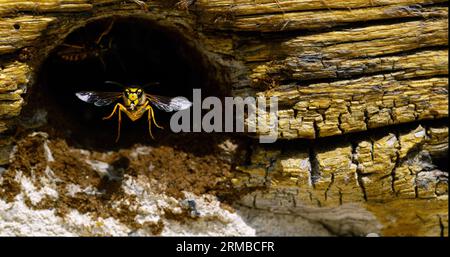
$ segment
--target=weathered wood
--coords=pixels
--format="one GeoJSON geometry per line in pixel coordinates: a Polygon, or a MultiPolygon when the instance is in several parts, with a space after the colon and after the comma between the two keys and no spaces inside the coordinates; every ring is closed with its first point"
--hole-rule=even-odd
{"type": "Polygon", "coordinates": [[[416,157],[429,152],[430,145],[445,144],[448,137],[448,127],[430,127],[418,125],[415,129],[404,131],[394,131],[374,135],[367,139],[356,138],[347,142],[343,140],[336,141],[326,146],[319,145],[306,147],[298,150],[286,149],[286,150],[258,145],[253,153],[249,166],[240,167],[243,176],[234,181],[237,187],[254,187],[266,183],[271,183],[276,189],[280,186],[300,189],[298,197],[305,199],[310,199],[310,204],[331,205],[361,201],[374,201],[400,198],[412,198],[445,196],[435,190],[441,180],[430,181],[434,186],[420,188],[417,195],[414,189],[415,185],[414,180],[420,172],[432,172],[416,157]],[[409,181],[399,173],[407,168],[409,181]],[[407,187],[404,183],[410,183],[407,187]]]}
{"type": "Polygon", "coordinates": [[[288,56],[305,56],[306,61],[309,57],[323,59],[343,58],[347,59],[352,58],[364,58],[381,56],[389,54],[396,54],[426,47],[441,46],[448,46],[448,23],[446,19],[433,20],[418,21],[390,24],[392,25],[366,26],[360,28],[343,30],[300,36],[290,39],[278,40],[280,39],[262,41],[261,39],[243,43],[244,45],[239,49],[247,62],[260,62],[288,56]]]}
{"type": "Polygon", "coordinates": [[[422,51],[405,55],[383,57],[346,59],[334,58],[325,59],[313,56],[295,57],[289,57],[281,61],[273,61],[253,68],[252,81],[256,86],[266,86],[270,82],[280,83],[287,81],[297,80],[306,83],[310,80],[323,79],[342,79],[378,73],[393,73],[396,80],[404,80],[419,77],[430,77],[448,74],[448,55],[446,50],[438,50],[434,51],[422,51]]]}
{"type": "Polygon", "coordinates": [[[29,46],[35,43],[38,39],[42,32],[45,31],[50,22],[54,21],[56,19],[49,17],[23,16],[15,18],[0,19],[0,54],[4,54],[13,52],[24,47],[29,46]]]}
{"type": "Polygon", "coordinates": [[[419,17],[428,18],[447,17],[448,13],[446,7],[430,7],[417,5],[413,6],[397,5],[393,6],[370,7],[357,9],[295,12],[282,13],[278,14],[266,14],[257,16],[245,17],[235,16],[232,8],[222,16],[204,16],[205,23],[210,24],[216,29],[239,31],[277,32],[284,31],[322,29],[345,25],[357,22],[383,20],[395,18],[408,18],[419,17]]]}
{"type": "Polygon", "coordinates": [[[350,10],[370,7],[385,6],[403,6],[426,5],[445,2],[445,0],[435,0],[431,1],[415,0],[336,0],[332,1],[328,0],[306,0],[302,1],[290,0],[260,0],[256,1],[252,0],[197,0],[196,4],[199,8],[216,13],[227,13],[232,11],[235,16],[239,16],[263,14],[270,14],[288,12],[292,12],[326,10],[326,11],[338,9],[350,10]]]}
{"type": "Polygon", "coordinates": [[[327,83],[314,84],[307,87],[297,86],[289,86],[265,92],[266,97],[277,97],[283,106],[292,106],[292,110],[281,110],[278,114],[278,131],[283,138],[293,138],[304,137],[308,138],[323,137],[365,130],[373,128],[425,119],[442,118],[448,116],[448,78],[421,79],[404,81],[397,81],[394,76],[378,75],[359,79],[327,83]]]}
{"type": "Polygon", "coordinates": [[[88,11],[93,8],[92,1],[84,0],[58,0],[40,1],[18,0],[2,0],[0,3],[0,15],[9,15],[21,12],[48,13],[46,12],[77,12],[88,11]]]}
{"type": "MultiPolygon", "coordinates": [[[[396,213],[395,209],[403,203],[407,204],[408,212],[427,217],[425,223],[433,227],[414,232],[421,235],[440,235],[439,217],[447,217],[448,199],[447,173],[430,168],[429,150],[432,145],[443,144],[448,148],[448,127],[429,127],[420,125],[414,129],[407,131],[399,131],[395,130],[370,136],[368,139],[355,138],[349,142],[345,140],[334,141],[325,145],[308,146],[295,150],[286,146],[282,148],[266,147],[262,145],[255,146],[249,166],[240,167],[241,175],[233,181],[237,188],[259,187],[267,184],[271,185],[271,190],[253,193],[244,198],[243,203],[254,208],[281,210],[292,208],[290,212],[301,206],[317,206],[331,208],[359,202],[371,209],[379,219],[388,212],[396,213]],[[413,203],[413,199],[422,202],[428,199],[425,205],[413,203]],[[385,202],[381,210],[378,202],[385,202]]],[[[401,225],[395,220],[383,221],[398,229],[386,229],[385,235],[398,235],[399,230],[407,230],[406,226],[417,226],[417,216],[403,215],[401,225]]],[[[413,233],[409,230],[406,235],[413,233]]]]}
{"type": "Polygon", "coordinates": [[[2,83],[0,85],[0,93],[4,93],[13,91],[17,90],[21,86],[26,86],[29,82],[29,77],[31,69],[27,64],[17,61],[13,61],[15,62],[3,63],[0,62],[0,78],[2,83]]]}
{"type": "MultiPolygon", "coordinates": [[[[177,10],[175,2],[159,1],[147,1],[148,13],[131,1],[111,0],[61,0],[21,1],[0,0],[0,133],[9,132],[22,109],[25,96],[36,80],[39,67],[51,50],[63,41],[70,31],[96,19],[117,15],[138,17],[149,20],[180,34],[191,41],[212,66],[204,68],[218,77],[234,96],[258,95],[279,97],[280,109],[272,118],[278,120],[278,139],[316,139],[305,143],[301,140],[271,146],[257,145],[252,153],[250,164],[240,168],[233,181],[236,190],[265,187],[245,197],[241,202],[254,208],[277,209],[282,212],[308,214],[319,222],[328,220],[314,211],[297,208],[304,206],[325,210],[355,205],[374,214],[381,223],[383,235],[448,235],[448,174],[432,164],[432,158],[448,155],[448,126],[434,125],[436,120],[448,117],[448,9],[444,0],[353,0],[349,1],[307,0],[198,0],[186,10],[177,10]],[[392,125],[412,123],[416,124],[403,131],[392,125]],[[25,50],[33,51],[31,57],[23,58],[25,50]],[[362,132],[353,138],[353,132],[362,132]],[[381,131],[373,129],[383,127],[381,131]]],[[[8,162],[13,141],[9,134],[0,134],[0,164],[8,162]]],[[[270,126],[264,126],[258,131],[262,134],[269,132],[270,126]]]]}
{"type": "Polygon", "coordinates": [[[17,61],[11,62],[13,63],[3,64],[0,60],[0,82],[1,80],[0,89],[0,120],[6,120],[1,122],[0,123],[0,133],[5,131],[7,129],[7,125],[11,118],[16,117],[19,115],[24,103],[22,96],[29,82],[30,70],[31,70],[29,66],[23,63],[17,61]]]}

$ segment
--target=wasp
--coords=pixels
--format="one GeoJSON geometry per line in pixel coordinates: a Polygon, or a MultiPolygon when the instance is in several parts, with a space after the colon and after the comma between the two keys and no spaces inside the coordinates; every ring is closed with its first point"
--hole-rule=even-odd
{"type": "Polygon", "coordinates": [[[144,91],[144,87],[134,86],[125,87],[121,84],[116,82],[107,81],[106,83],[111,84],[118,85],[124,88],[123,92],[103,92],[87,91],[77,92],[76,96],[81,100],[88,103],[93,104],[98,107],[108,106],[121,99],[122,103],[117,103],[109,116],[103,118],[103,120],[108,120],[114,117],[117,112],[118,116],[118,132],[116,142],[119,141],[121,131],[122,113],[126,115],[130,120],[134,122],[140,119],[147,113],[148,127],[149,133],[152,139],[154,139],[151,128],[153,122],[157,128],[164,129],[156,121],[153,106],[166,112],[185,110],[191,107],[192,103],[184,97],[174,97],[174,98],[149,94],[144,91]]]}
{"type": "Polygon", "coordinates": [[[70,62],[80,62],[89,59],[94,58],[98,58],[102,64],[104,69],[106,66],[104,59],[105,54],[109,52],[113,49],[113,41],[110,37],[105,45],[104,39],[111,31],[114,25],[114,19],[109,25],[99,36],[95,41],[86,43],[78,44],[72,44],[66,43],[62,44],[62,49],[57,52],[58,57],[65,61],[70,62]]]}

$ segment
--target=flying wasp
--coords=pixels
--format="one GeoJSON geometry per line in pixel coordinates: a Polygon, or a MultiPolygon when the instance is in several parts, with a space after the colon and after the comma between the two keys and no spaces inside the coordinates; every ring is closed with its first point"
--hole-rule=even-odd
{"type": "Polygon", "coordinates": [[[106,44],[104,38],[110,33],[114,25],[114,20],[112,20],[108,26],[99,36],[99,37],[92,42],[77,44],[73,44],[65,43],[60,46],[62,47],[57,53],[58,57],[63,60],[67,62],[80,62],[84,61],[88,59],[98,58],[102,65],[105,70],[106,66],[104,56],[113,49],[113,42],[112,38],[108,38],[106,44]]]}
{"type": "Polygon", "coordinates": [[[123,103],[117,103],[109,116],[102,118],[106,120],[112,119],[117,112],[118,116],[118,134],[116,140],[118,143],[121,131],[122,113],[123,113],[130,118],[130,120],[134,122],[138,120],[147,113],[148,127],[150,136],[154,139],[151,128],[153,122],[157,128],[164,129],[156,121],[152,105],[161,110],[168,112],[183,110],[190,108],[193,104],[184,97],[177,97],[173,98],[149,94],[144,91],[144,87],[133,86],[125,87],[121,84],[116,82],[107,81],[106,83],[120,86],[124,88],[123,92],[106,92],[84,91],[76,93],[76,96],[81,100],[88,103],[93,104],[98,107],[107,106],[121,99],[123,103]]]}

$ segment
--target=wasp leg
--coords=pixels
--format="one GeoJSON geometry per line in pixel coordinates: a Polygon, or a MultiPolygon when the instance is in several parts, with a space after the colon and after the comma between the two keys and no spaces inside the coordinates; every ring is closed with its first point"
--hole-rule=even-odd
{"type": "Polygon", "coordinates": [[[152,108],[150,106],[146,106],[148,107],[146,108],[148,112],[148,119],[149,133],[152,139],[154,139],[154,135],[153,137],[151,128],[152,122],[152,108]]]}
{"type": "Polygon", "coordinates": [[[153,109],[150,105],[149,107],[152,114],[152,118],[154,123],[156,126],[157,127],[161,129],[164,129],[162,126],[158,125],[155,119],[155,117],[153,109]]]}
{"type": "Polygon", "coordinates": [[[122,105],[119,103],[117,103],[113,110],[113,112],[108,116],[103,118],[103,120],[108,120],[112,118],[117,111],[118,108],[122,108],[122,105]]]}
{"type": "Polygon", "coordinates": [[[118,103],[117,103],[113,110],[113,112],[108,116],[103,118],[103,120],[108,120],[112,118],[117,111],[118,113],[118,134],[116,140],[116,144],[119,140],[121,131],[121,121],[122,117],[121,115],[123,110],[125,109],[122,104],[118,103]]]}
{"type": "Polygon", "coordinates": [[[120,108],[118,112],[118,132],[117,137],[115,142],[117,143],[119,141],[121,133],[121,129],[122,113],[122,108],[120,108]]]}

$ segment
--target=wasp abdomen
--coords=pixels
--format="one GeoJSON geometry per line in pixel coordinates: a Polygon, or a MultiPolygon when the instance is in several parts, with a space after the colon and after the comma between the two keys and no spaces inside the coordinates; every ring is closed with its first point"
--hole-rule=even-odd
{"type": "Polygon", "coordinates": [[[64,61],[75,62],[82,61],[88,58],[88,54],[84,53],[79,53],[81,54],[60,54],[60,58],[64,60],[64,61]]]}

